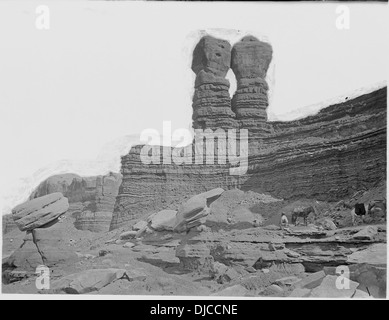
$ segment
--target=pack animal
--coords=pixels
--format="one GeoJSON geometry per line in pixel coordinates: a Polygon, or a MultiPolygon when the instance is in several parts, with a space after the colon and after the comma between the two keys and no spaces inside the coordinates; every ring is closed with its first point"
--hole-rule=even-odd
{"type": "Polygon", "coordinates": [[[306,225],[308,224],[308,220],[307,220],[310,213],[315,213],[315,210],[313,206],[308,206],[310,207],[298,207],[293,210],[292,215],[292,224],[297,225],[298,218],[303,218],[304,220],[304,224],[306,225]]]}

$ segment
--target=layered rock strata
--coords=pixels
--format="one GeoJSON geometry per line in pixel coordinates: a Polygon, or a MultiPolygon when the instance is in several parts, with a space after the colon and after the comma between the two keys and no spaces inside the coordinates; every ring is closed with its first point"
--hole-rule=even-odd
{"type": "Polygon", "coordinates": [[[272,57],[272,47],[267,43],[260,41],[254,37],[250,36],[246,36],[233,46],[232,52],[231,67],[237,79],[237,90],[234,95],[232,101],[232,108],[239,123],[240,129],[248,129],[250,137],[255,138],[259,138],[266,137],[270,132],[270,127],[267,121],[267,114],[266,110],[269,104],[268,99],[268,85],[265,79],[272,57]]]}
{"type": "MultiPolygon", "coordinates": [[[[188,198],[215,188],[251,190],[260,193],[270,193],[273,197],[286,199],[301,198],[330,201],[336,201],[352,195],[357,191],[374,187],[386,178],[386,112],[387,88],[382,88],[322,109],[318,114],[294,121],[280,122],[267,122],[266,109],[268,105],[266,75],[272,56],[271,46],[248,35],[235,45],[232,50],[230,65],[234,72],[238,81],[238,88],[232,103],[232,118],[226,117],[226,113],[216,116],[221,122],[216,122],[212,107],[220,102],[224,106],[219,110],[229,110],[226,93],[215,95],[211,104],[203,105],[199,109],[209,110],[200,119],[194,110],[194,128],[225,129],[236,128],[236,122],[239,129],[249,129],[248,152],[248,170],[239,175],[231,175],[229,162],[213,162],[218,164],[197,164],[193,161],[181,165],[164,163],[156,164],[143,164],[140,155],[143,146],[134,147],[129,153],[122,158],[122,169],[123,179],[116,202],[111,225],[111,229],[136,221],[145,214],[167,209],[178,210],[180,204],[188,198]]],[[[225,42],[206,37],[201,40],[194,50],[192,68],[199,79],[206,76],[223,78],[228,70],[228,53],[223,50],[228,47],[225,42]]],[[[202,101],[197,94],[209,89],[197,87],[194,101],[202,101]]],[[[175,152],[160,146],[160,154],[175,152]]]]}
{"type": "Polygon", "coordinates": [[[196,74],[195,87],[195,92],[193,98],[193,125],[194,129],[222,129],[237,128],[238,124],[235,119],[235,115],[231,109],[231,99],[229,94],[230,82],[225,78],[230,67],[231,53],[231,46],[227,41],[214,38],[210,36],[205,36],[200,41],[195,48],[193,53],[192,70],[196,74]]]}
{"type": "Polygon", "coordinates": [[[334,201],[348,197],[361,190],[366,190],[375,186],[386,179],[386,149],[387,87],[342,103],[336,104],[322,110],[316,115],[299,120],[287,122],[271,122],[272,132],[255,151],[255,142],[251,142],[250,148],[249,169],[247,179],[242,187],[245,190],[252,190],[259,193],[268,192],[279,198],[308,198],[327,201],[334,201]]]}
{"type": "MultiPolygon", "coordinates": [[[[122,173],[123,177],[116,203],[110,229],[114,229],[121,225],[134,222],[147,214],[160,211],[165,209],[178,210],[183,202],[196,195],[218,188],[228,189],[232,187],[238,187],[240,176],[230,176],[229,167],[225,165],[194,165],[158,164],[153,164],[147,165],[143,164],[140,155],[143,146],[136,146],[126,155],[122,157],[122,173]]],[[[165,149],[161,146],[161,155],[165,149]]]]}
{"type": "Polygon", "coordinates": [[[75,227],[80,230],[88,230],[94,232],[103,232],[108,231],[112,219],[112,215],[121,180],[121,175],[112,173],[105,176],[98,176],[96,179],[96,189],[93,203],[87,207],[87,209],[76,215],[75,227]]]}

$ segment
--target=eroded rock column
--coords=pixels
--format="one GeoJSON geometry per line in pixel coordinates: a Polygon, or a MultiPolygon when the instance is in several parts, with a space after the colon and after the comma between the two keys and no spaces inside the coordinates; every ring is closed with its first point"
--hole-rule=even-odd
{"type": "Polygon", "coordinates": [[[218,39],[210,36],[204,36],[199,42],[194,50],[193,55],[192,70],[196,73],[195,90],[193,101],[193,125],[194,129],[224,129],[237,128],[238,124],[231,109],[231,101],[229,93],[230,82],[225,78],[230,67],[231,55],[231,45],[227,41],[218,39]]]}
{"type": "Polygon", "coordinates": [[[231,56],[231,67],[237,79],[237,90],[232,100],[232,109],[235,114],[241,129],[249,129],[249,136],[258,138],[265,137],[269,132],[267,121],[267,114],[266,110],[268,106],[268,85],[265,79],[272,57],[272,48],[269,43],[262,42],[252,36],[247,36],[233,46],[231,56]]]}

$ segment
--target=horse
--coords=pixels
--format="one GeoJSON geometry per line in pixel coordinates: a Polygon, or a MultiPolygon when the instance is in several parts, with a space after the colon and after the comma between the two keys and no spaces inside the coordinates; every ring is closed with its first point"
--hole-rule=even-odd
{"type": "Polygon", "coordinates": [[[314,213],[316,212],[314,207],[313,206],[309,206],[307,207],[298,207],[293,210],[292,215],[292,224],[297,225],[297,219],[300,217],[304,218],[304,223],[307,227],[307,219],[310,213],[314,213]]]}

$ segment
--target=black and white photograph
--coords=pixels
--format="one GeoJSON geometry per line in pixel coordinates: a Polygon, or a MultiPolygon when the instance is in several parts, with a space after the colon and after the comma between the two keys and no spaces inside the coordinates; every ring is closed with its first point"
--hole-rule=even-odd
{"type": "Polygon", "coordinates": [[[388,4],[384,1],[233,2],[185,1],[0,1],[0,70],[1,172],[2,274],[1,299],[119,299],[210,300],[228,299],[219,308],[196,305],[187,310],[155,303],[146,314],[175,316],[240,315],[231,302],[245,300],[380,300],[387,299],[387,84],[389,46],[388,37],[388,4]]]}

